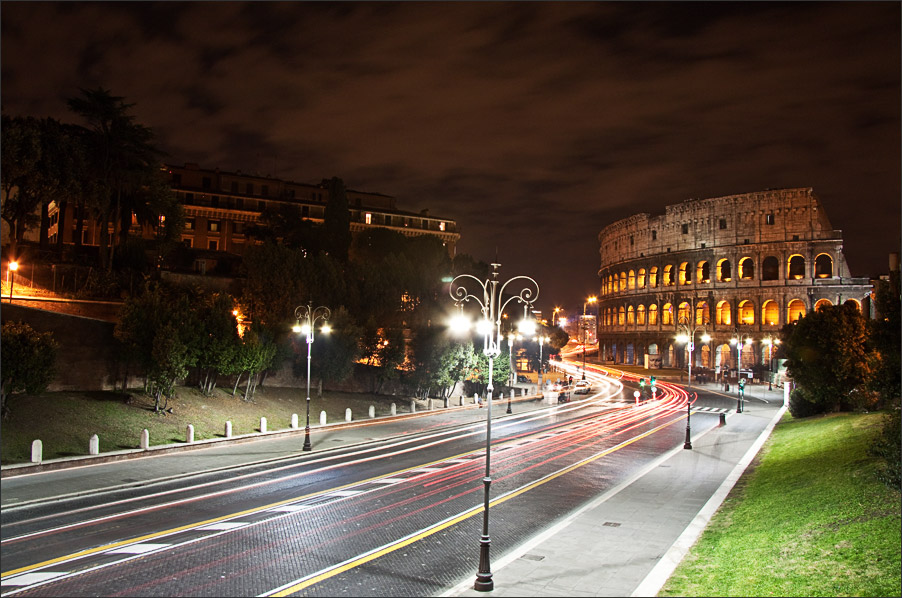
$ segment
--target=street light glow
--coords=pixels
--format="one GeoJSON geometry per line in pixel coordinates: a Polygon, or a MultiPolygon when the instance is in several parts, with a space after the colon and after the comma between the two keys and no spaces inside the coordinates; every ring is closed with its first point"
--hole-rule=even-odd
{"type": "Polygon", "coordinates": [[[493,327],[492,322],[486,319],[483,319],[478,322],[476,326],[476,330],[479,335],[485,336],[491,334],[493,327]]]}
{"type": "Polygon", "coordinates": [[[470,330],[471,326],[470,320],[462,313],[458,313],[452,317],[449,322],[449,326],[452,332],[456,334],[463,334],[470,330]]]}
{"type": "Polygon", "coordinates": [[[527,336],[531,336],[535,334],[536,328],[536,324],[534,320],[530,319],[523,319],[518,325],[519,332],[527,336]]]}
{"type": "Polygon", "coordinates": [[[13,261],[9,263],[9,269],[13,271],[17,271],[19,265],[17,261],[13,261]]]}

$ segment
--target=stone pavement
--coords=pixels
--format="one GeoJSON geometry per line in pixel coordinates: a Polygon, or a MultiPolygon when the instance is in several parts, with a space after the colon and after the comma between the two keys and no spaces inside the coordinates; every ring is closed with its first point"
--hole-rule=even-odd
{"type": "MultiPolygon", "coordinates": [[[[656,594],[755,455],[784,411],[781,388],[767,391],[765,386],[754,386],[743,413],[730,412],[723,427],[713,427],[692,437],[693,450],[675,448],[564,520],[505,555],[492,554],[495,590],[483,594],[472,589],[475,574],[447,591],[445,596],[652,596],[656,594]]],[[[2,478],[0,482],[3,509],[101,490],[140,486],[194,474],[214,464],[218,470],[298,456],[303,440],[303,429],[289,433],[237,442],[219,442],[207,447],[84,466],[85,460],[73,459],[69,468],[2,478]]],[[[423,413],[421,417],[403,418],[382,424],[313,431],[314,451],[407,435],[445,425],[485,420],[483,410],[470,407],[423,413]]],[[[722,385],[709,384],[693,387],[709,396],[723,396],[735,402],[735,394],[722,393],[722,385]]],[[[547,407],[537,400],[530,408],[547,407]]]]}

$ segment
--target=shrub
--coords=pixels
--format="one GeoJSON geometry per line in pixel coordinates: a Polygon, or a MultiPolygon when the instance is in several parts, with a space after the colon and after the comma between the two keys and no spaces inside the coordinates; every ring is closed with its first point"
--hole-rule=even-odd
{"type": "Polygon", "coordinates": [[[10,396],[17,393],[38,394],[45,390],[53,378],[58,344],[53,339],[51,332],[39,333],[27,324],[20,322],[8,322],[2,325],[2,354],[0,354],[0,371],[2,371],[2,383],[0,383],[0,410],[5,418],[8,414],[8,404],[10,396]]]}
{"type": "Polygon", "coordinates": [[[803,418],[824,413],[827,411],[828,403],[824,402],[815,402],[811,397],[809,392],[802,388],[795,388],[790,392],[789,411],[794,418],[803,418]]]}
{"type": "Polygon", "coordinates": [[[884,462],[878,467],[877,474],[878,478],[889,486],[898,490],[902,489],[902,449],[902,413],[897,405],[890,413],[885,416],[881,430],[874,440],[869,449],[871,455],[881,458],[884,462]]]}

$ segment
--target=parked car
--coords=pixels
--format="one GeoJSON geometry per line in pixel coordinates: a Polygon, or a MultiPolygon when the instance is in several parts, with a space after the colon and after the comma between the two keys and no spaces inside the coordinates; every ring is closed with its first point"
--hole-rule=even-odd
{"type": "Polygon", "coordinates": [[[530,381],[529,377],[525,375],[521,374],[517,374],[517,382],[520,383],[529,383],[530,381]]]}
{"type": "Polygon", "coordinates": [[[575,384],[574,394],[589,394],[591,390],[591,384],[586,380],[579,380],[575,384]]]}

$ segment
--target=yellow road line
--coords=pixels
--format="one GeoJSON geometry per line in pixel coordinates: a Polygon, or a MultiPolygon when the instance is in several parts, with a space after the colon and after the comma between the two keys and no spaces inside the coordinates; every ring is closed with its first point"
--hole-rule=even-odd
{"type": "MultiPolygon", "coordinates": [[[[299,591],[317,583],[388,554],[434,534],[453,525],[483,512],[483,508],[479,507],[465,512],[449,520],[427,529],[413,536],[398,541],[375,552],[323,572],[311,578],[272,593],[264,593],[259,596],[270,596],[283,597],[299,591]]],[[[490,501],[490,507],[498,505],[561,476],[595,461],[615,451],[623,448],[653,433],[680,421],[680,417],[606,450],[590,458],[579,462],[516,490],[490,501]]]]}

